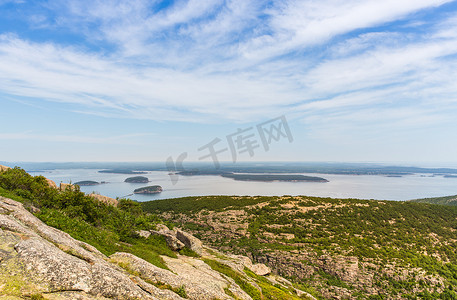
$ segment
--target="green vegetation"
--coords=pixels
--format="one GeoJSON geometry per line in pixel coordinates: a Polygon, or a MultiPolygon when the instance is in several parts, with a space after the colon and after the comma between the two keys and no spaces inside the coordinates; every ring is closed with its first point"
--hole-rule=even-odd
{"type": "Polygon", "coordinates": [[[354,297],[365,299],[367,283],[380,294],[395,295],[407,298],[429,293],[441,296],[452,294],[448,287],[457,287],[457,207],[408,202],[321,198],[315,197],[243,197],[209,196],[205,197],[190,197],[141,203],[144,210],[160,214],[171,222],[175,222],[214,247],[241,254],[250,255],[256,260],[263,261],[268,257],[269,264],[282,275],[311,288],[329,293],[336,288],[345,290],[354,297]],[[347,276],[348,272],[353,272],[353,276],[347,276]]]}
{"type": "MultiPolygon", "coordinates": [[[[288,289],[280,285],[273,286],[272,283],[263,277],[255,274],[247,268],[243,269],[245,274],[241,274],[221,262],[209,259],[204,259],[205,262],[213,269],[233,279],[237,285],[238,285],[249,295],[255,300],[296,300],[303,299],[296,296],[295,292],[288,289]],[[260,291],[250,282],[253,282],[260,287],[260,291]]],[[[232,297],[233,295],[227,288],[226,293],[232,297]]]]}
{"type": "MultiPolygon", "coordinates": [[[[386,299],[390,297],[401,299],[457,299],[457,215],[456,196],[426,199],[405,202],[307,197],[262,197],[224,196],[190,197],[139,203],[121,198],[117,207],[110,206],[80,192],[78,187],[60,191],[50,186],[43,176],[31,176],[21,169],[15,168],[0,173],[0,195],[19,201],[45,223],[69,233],[73,237],[88,243],[107,255],[120,251],[131,253],[160,267],[167,268],[159,255],[176,257],[176,253],[169,249],[163,237],[152,235],[147,239],[139,236],[136,231],[153,229],[158,222],[163,222],[157,214],[169,225],[178,224],[216,248],[248,255],[258,262],[266,262],[277,272],[293,281],[297,286],[320,298],[329,298],[343,294],[352,299],[386,299]],[[428,203],[442,203],[446,206],[428,203]]],[[[254,299],[299,299],[294,290],[279,283],[273,285],[265,277],[259,276],[247,269],[241,273],[216,260],[203,259],[211,268],[231,278],[254,299]]],[[[197,258],[196,253],[186,248],[178,253],[197,258]]],[[[185,298],[185,288],[172,289],[185,298]]],[[[15,289],[15,285],[9,283],[4,288],[15,289]]],[[[216,255],[217,259],[225,259],[216,255]]]]}
{"type": "Polygon", "coordinates": [[[154,185],[154,186],[143,187],[135,189],[134,192],[136,194],[154,194],[162,192],[162,187],[158,185],[154,185]]]}
{"type": "Polygon", "coordinates": [[[159,255],[165,255],[176,257],[175,253],[168,248],[163,237],[151,236],[147,239],[138,236],[136,231],[154,228],[159,219],[155,215],[143,213],[139,203],[131,200],[121,199],[117,208],[96,200],[75,189],[68,189],[61,192],[49,186],[45,178],[41,176],[33,177],[20,168],[15,168],[4,172],[0,173],[0,195],[22,202],[26,208],[34,207],[39,211],[36,216],[49,225],[65,231],[75,238],[91,244],[107,256],[119,251],[128,252],[138,256],[162,268],[166,267],[159,255]]]}
{"type": "Polygon", "coordinates": [[[75,183],[75,185],[84,186],[88,186],[99,185],[100,183],[95,181],[91,181],[87,180],[88,181],[80,181],[75,183]]]}
{"type": "Polygon", "coordinates": [[[245,267],[244,271],[248,276],[255,280],[257,284],[261,287],[263,298],[264,299],[285,300],[289,299],[294,300],[302,299],[297,296],[290,293],[294,293],[294,291],[289,290],[282,286],[278,284],[274,286],[264,277],[257,275],[250,270],[245,267]]]}
{"type": "Polygon", "coordinates": [[[149,181],[150,180],[146,177],[142,176],[133,176],[135,177],[130,177],[125,179],[124,182],[131,183],[148,183],[149,181]]]}
{"type": "Polygon", "coordinates": [[[108,169],[106,170],[101,170],[97,172],[101,173],[105,173],[122,174],[145,174],[148,172],[142,171],[136,171],[128,169],[108,169]]]}
{"type": "MultiPolygon", "coordinates": [[[[165,289],[170,290],[174,292],[180,296],[184,298],[188,298],[187,293],[184,286],[176,287],[178,288],[173,288],[170,284],[166,284],[161,282],[153,282],[148,280],[144,280],[147,282],[155,286],[160,289],[165,289]]],[[[136,276],[135,272],[132,274],[136,276]]],[[[127,267],[128,269],[128,266],[127,267]]]]}
{"type": "Polygon", "coordinates": [[[188,298],[187,295],[186,291],[184,286],[180,286],[179,288],[173,289],[172,289],[175,293],[184,298],[188,298]]]}
{"type": "Polygon", "coordinates": [[[300,181],[321,182],[329,182],[325,179],[320,177],[307,176],[301,175],[291,175],[273,174],[275,175],[267,174],[223,174],[220,176],[224,177],[231,178],[235,180],[244,181],[264,181],[268,182],[273,181],[300,181]]]}
{"type": "Polygon", "coordinates": [[[248,174],[252,172],[247,172],[247,174],[240,174],[231,172],[215,170],[187,170],[176,173],[185,176],[196,176],[215,175],[242,181],[262,181],[266,182],[277,181],[302,181],[325,182],[329,182],[326,179],[319,177],[300,175],[278,174],[248,174]]]}
{"type": "Polygon", "coordinates": [[[201,256],[194,251],[186,247],[185,247],[179,251],[179,254],[184,255],[190,257],[199,257],[201,256]]]}
{"type": "Polygon", "coordinates": [[[411,200],[413,202],[424,203],[435,204],[444,205],[457,206],[457,195],[455,195],[453,196],[438,197],[432,198],[427,198],[411,200]]]}
{"type": "Polygon", "coordinates": [[[248,282],[246,280],[243,276],[228,266],[217,261],[208,259],[204,259],[205,263],[207,263],[212,269],[221,273],[233,279],[240,287],[242,289],[250,296],[251,296],[253,300],[259,300],[263,299],[261,292],[248,282]]]}
{"type": "Polygon", "coordinates": [[[176,213],[191,214],[203,210],[219,211],[229,207],[234,207],[241,208],[248,205],[252,205],[268,201],[269,201],[278,197],[247,197],[225,196],[207,196],[203,197],[188,197],[142,202],[141,205],[144,210],[148,212],[165,212],[167,211],[176,213]]]}

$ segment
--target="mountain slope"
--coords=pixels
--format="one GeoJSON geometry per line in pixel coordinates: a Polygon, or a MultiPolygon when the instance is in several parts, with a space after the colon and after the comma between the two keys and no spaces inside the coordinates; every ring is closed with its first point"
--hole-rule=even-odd
{"type": "Polygon", "coordinates": [[[426,198],[410,200],[410,201],[420,203],[424,203],[435,204],[444,205],[457,206],[457,195],[452,196],[439,197],[431,198],[426,198]]]}
{"type": "Polygon", "coordinates": [[[51,186],[43,176],[33,177],[18,168],[0,172],[0,194],[7,197],[0,196],[0,298],[13,299],[25,298],[38,299],[189,299],[315,299],[311,295],[294,287],[292,283],[278,276],[269,274],[270,270],[265,265],[253,264],[248,257],[228,255],[202,245],[201,241],[189,234],[176,228],[172,230],[162,224],[156,216],[144,213],[134,201],[121,200],[115,207],[79,192],[77,188],[68,187],[64,192],[51,186]]]}
{"type": "Polygon", "coordinates": [[[418,298],[433,299],[457,299],[454,289],[457,285],[457,207],[451,207],[409,202],[379,201],[306,197],[240,197],[214,196],[210,197],[191,197],[142,203],[144,210],[160,214],[162,218],[178,224],[212,246],[222,250],[248,255],[255,261],[266,263],[277,273],[316,290],[325,298],[414,299],[418,298]]]}

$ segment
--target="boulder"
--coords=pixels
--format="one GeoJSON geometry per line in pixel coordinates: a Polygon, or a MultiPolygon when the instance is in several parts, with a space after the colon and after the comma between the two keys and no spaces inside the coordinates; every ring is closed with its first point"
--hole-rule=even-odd
{"type": "Polygon", "coordinates": [[[169,234],[161,234],[165,237],[167,244],[167,246],[174,251],[178,251],[184,248],[185,246],[186,245],[176,238],[176,236],[169,234]]]}
{"type": "Polygon", "coordinates": [[[154,235],[159,235],[164,237],[169,248],[174,251],[178,251],[185,247],[184,243],[181,242],[176,236],[176,232],[172,230],[169,229],[166,225],[162,224],[157,224],[156,227],[157,230],[150,230],[149,232],[154,235]]]}
{"type": "Polygon", "coordinates": [[[138,235],[147,239],[151,234],[151,232],[144,230],[138,230],[140,231],[136,231],[136,232],[138,235]]]}
{"type": "Polygon", "coordinates": [[[225,293],[225,289],[229,289],[238,299],[251,299],[232,279],[224,276],[210,268],[207,264],[200,260],[183,256],[176,258],[162,257],[170,270],[165,270],[153,265],[148,262],[129,253],[116,253],[110,256],[110,261],[127,267],[132,271],[139,274],[142,279],[155,283],[164,283],[168,284],[174,289],[184,287],[187,295],[189,299],[201,300],[210,299],[233,299],[225,293]]]}
{"type": "Polygon", "coordinates": [[[68,189],[73,190],[75,189],[75,186],[72,184],[60,183],[60,191],[65,191],[68,187],[68,189]]]}
{"type": "Polygon", "coordinates": [[[0,172],[6,171],[10,169],[12,168],[6,166],[0,165],[0,172]]]}
{"type": "Polygon", "coordinates": [[[257,275],[262,276],[263,276],[267,275],[271,273],[271,269],[264,264],[260,264],[262,263],[258,264],[253,264],[250,269],[253,272],[257,275]]]}
{"type": "Polygon", "coordinates": [[[202,255],[203,253],[203,249],[202,242],[198,239],[192,235],[181,230],[177,229],[176,231],[176,235],[177,239],[183,243],[186,247],[192,250],[198,254],[198,255],[202,255]]]}
{"type": "Polygon", "coordinates": [[[170,249],[174,251],[178,251],[185,247],[185,244],[180,241],[176,236],[175,232],[168,229],[165,225],[159,224],[156,226],[159,230],[149,230],[150,234],[163,236],[165,238],[167,245],[170,249]],[[158,226],[161,225],[163,226],[158,226]]]}
{"type": "Polygon", "coordinates": [[[262,263],[253,264],[250,258],[242,255],[224,254],[214,249],[210,250],[215,254],[213,258],[218,261],[229,266],[233,269],[238,271],[242,273],[244,272],[244,268],[247,268],[253,272],[257,275],[261,276],[265,276],[271,273],[271,269],[269,267],[262,263]]]}
{"type": "Polygon", "coordinates": [[[173,231],[169,229],[166,225],[162,224],[158,223],[160,224],[156,224],[156,228],[158,232],[163,233],[171,233],[169,234],[173,233],[173,231]]]}
{"type": "Polygon", "coordinates": [[[51,188],[53,188],[57,189],[57,186],[55,182],[47,178],[46,179],[46,180],[48,184],[51,188]]]}
{"type": "Polygon", "coordinates": [[[119,201],[113,198],[112,198],[105,196],[93,193],[92,192],[89,196],[97,200],[106,204],[111,205],[117,207],[119,203],[119,201]]]}

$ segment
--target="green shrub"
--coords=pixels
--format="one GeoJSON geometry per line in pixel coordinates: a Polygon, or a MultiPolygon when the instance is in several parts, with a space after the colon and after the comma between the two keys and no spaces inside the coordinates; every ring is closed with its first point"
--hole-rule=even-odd
{"type": "Polygon", "coordinates": [[[221,273],[233,279],[241,288],[243,290],[250,296],[255,300],[261,300],[262,296],[261,292],[244,279],[241,274],[238,273],[228,266],[217,261],[208,259],[204,259],[204,262],[208,264],[212,269],[221,273]]]}
{"type": "Polygon", "coordinates": [[[176,257],[176,253],[168,249],[164,237],[152,236],[148,239],[140,238],[136,232],[143,229],[152,229],[159,220],[155,215],[143,213],[140,203],[131,200],[121,199],[117,208],[99,201],[82,193],[77,186],[73,189],[68,188],[63,192],[49,186],[47,180],[42,176],[33,177],[18,167],[0,173],[0,195],[22,202],[26,208],[32,206],[40,209],[36,216],[45,223],[68,233],[74,238],[92,245],[107,256],[119,251],[130,252],[160,267],[166,267],[159,255],[164,255],[176,257]]]}

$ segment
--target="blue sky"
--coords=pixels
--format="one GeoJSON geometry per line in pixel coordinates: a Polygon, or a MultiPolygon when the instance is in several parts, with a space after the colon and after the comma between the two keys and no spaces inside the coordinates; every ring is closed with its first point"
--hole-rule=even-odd
{"type": "MultiPolygon", "coordinates": [[[[457,162],[457,1],[436,0],[256,1],[142,1],[19,1],[0,0],[0,161],[161,161],[188,151],[190,160],[198,160],[198,149],[218,136],[224,142],[227,135],[282,115],[286,116],[295,141],[279,140],[267,151],[258,148],[253,157],[239,154],[239,160],[252,161],[298,160],[303,161],[457,162]]],[[[219,159],[230,160],[230,154],[226,153],[219,159]]]]}

